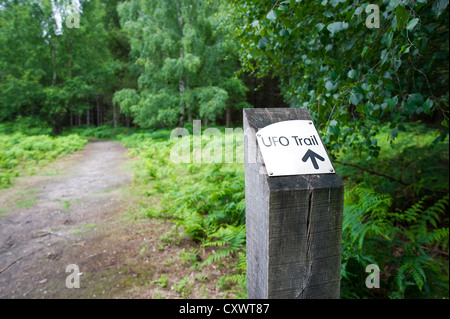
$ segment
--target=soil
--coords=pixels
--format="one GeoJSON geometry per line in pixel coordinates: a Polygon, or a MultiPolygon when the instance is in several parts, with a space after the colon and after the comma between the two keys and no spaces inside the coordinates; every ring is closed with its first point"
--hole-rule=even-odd
{"type": "Polygon", "coordinates": [[[132,170],[135,160],[127,156],[127,149],[117,142],[107,141],[90,141],[83,150],[63,159],[58,160],[41,171],[37,175],[18,178],[13,187],[0,191],[0,281],[0,298],[184,298],[220,298],[232,296],[219,289],[217,283],[220,277],[228,271],[227,267],[204,266],[201,270],[196,269],[186,256],[193,256],[199,260],[204,259],[211,252],[199,248],[198,244],[173,231],[173,224],[167,220],[150,219],[137,212],[136,204],[143,199],[136,194],[132,170]],[[79,288],[75,285],[76,277],[79,281],[79,288]]]}

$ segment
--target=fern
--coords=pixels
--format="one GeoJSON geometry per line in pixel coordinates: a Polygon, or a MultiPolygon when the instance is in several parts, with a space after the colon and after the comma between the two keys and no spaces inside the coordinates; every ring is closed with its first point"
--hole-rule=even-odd
{"type": "MultiPolygon", "coordinates": [[[[344,210],[341,278],[342,296],[354,298],[369,298],[380,296],[395,298],[428,297],[448,295],[448,228],[448,195],[437,198],[431,193],[416,192],[399,205],[398,192],[407,192],[421,188],[417,183],[405,188],[383,187],[371,179],[370,183],[346,189],[344,210]],[[377,264],[381,270],[381,289],[376,292],[365,287],[364,281],[368,274],[363,271],[368,264],[377,264]]],[[[236,285],[240,296],[245,294],[245,212],[244,165],[190,164],[175,164],[170,161],[170,149],[174,142],[154,140],[149,134],[138,133],[124,138],[127,145],[133,147],[132,153],[142,158],[136,179],[144,185],[150,184],[162,201],[147,210],[149,216],[161,216],[174,220],[177,226],[193,239],[201,242],[203,247],[210,247],[215,250],[200,265],[231,263],[235,267],[233,272],[221,278],[224,286],[236,285]]]]}
{"type": "Polygon", "coordinates": [[[203,247],[217,247],[221,248],[221,249],[207,257],[202,265],[208,265],[214,262],[218,262],[227,257],[240,251],[243,247],[246,239],[246,234],[245,225],[237,226],[237,227],[233,226],[221,227],[220,229],[210,235],[207,241],[202,244],[203,247]],[[217,238],[217,240],[213,240],[213,238],[217,238]]]}
{"type": "Polygon", "coordinates": [[[236,273],[224,275],[221,280],[225,282],[232,283],[238,287],[232,292],[237,293],[237,298],[247,299],[247,287],[246,264],[246,255],[245,251],[240,251],[238,254],[238,260],[234,269],[236,273]]]}
{"type": "Polygon", "coordinates": [[[382,217],[387,216],[389,207],[391,204],[392,200],[388,195],[382,194],[378,194],[371,189],[366,188],[362,186],[358,186],[347,192],[346,199],[347,204],[344,209],[343,232],[347,234],[352,244],[358,243],[358,248],[362,249],[366,236],[371,236],[378,235],[389,239],[392,231],[392,223],[382,217]],[[352,204],[348,204],[351,197],[352,199],[352,204]]]}
{"type": "Polygon", "coordinates": [[[436,249],[448,250],[448,217],[447,213],[448,201],[448,195],[430,204],[430,198],[426,196],[403,211],[390,212],[392,200],[388,194],[380,194],[369,188],[359,185],[347,191],[345,201],[343,228],[343,245],[341,274],[345,291],[343,296],[353,296],[368,293],[360,290],[351,282],[365,275],[360,270],[370,263],[376,264],[382,269],[388,268],[390,273],[383,284],[391,289],[390,298],[404,298],[408,296],[419,296],[426,291],[428,295],[432,295],[436,289],[444,289],[448,292],[448,286],[437,285],[435,280],[443,281],[443,267],[448,269],[448,264],[443,263],[436,255],[436,249]]]}
{"type": "Polygon", "coordinates": [[[236,262],[236,256],[245,249],[245,193],[244,166],[235,164],[231,165],[209,164],[176,164],[170,161],[170,150],[174,142],[150,140],[146,134],[139,133],[124,137],[122,140],[126,146],[133,148],[133,153],[140,157],[138,172],[139,183],[154,185],[154,189],[161,194],[162,199],[159,204],[147,209],[147,215],[156,217],[163,216],[174,221],[177,227],[194,240],[201,242],[204,247],[215,247],[215,252],[206,258],[202,265],[203,266],[213,263],[236,262]]]}
{"type": "Polygon", "coordinates": [[[430,261],[431,263],[431,258],[425,255],[421,255],[421,256],[405,258],[404,262],[398,271],[396,279],[398,290],[396,296],[404,296],[405,291],[408,286],[416,286],[421,292],[426,281],[426,273],[425,269],[430,261]]]}
{"type": "Polygon", "coordinates": [[[432,243],[433,243],[437,246],[435,247],[440,247],[448,252],[449,233],[449,229],[447,226],[446,228],[442,228],[433,230],[433,232],[429,234],[432,243]]]}
{"type": "Polygon", "coordinates": [[[0,134],[0,189],[11,185],[15,177],[25,174],[26,176],[35,172],[34,166],[41,167],[48,164],[57,158],[82,149],[87,142],[87,140],[76,135],[63,136],[59,137],[51,137],[47,135],[30,136],[20,133],[16,133],[9,135],[0,134]]]}

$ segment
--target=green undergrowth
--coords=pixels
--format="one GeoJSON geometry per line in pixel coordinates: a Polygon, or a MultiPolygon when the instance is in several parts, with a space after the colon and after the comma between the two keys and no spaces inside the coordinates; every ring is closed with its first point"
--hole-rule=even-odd
{"type": "MultiPolygon", "coordinates": [[[[428,127],[418,124],[408,124],[393,140],[390,128],[382,128],[371,143],[380,147],[379,157],[373,157],[373,153],[353,153],[339,152],[336,167],[346,186],[342,253],[341,298],[448,298],[448,140],[439,140],[440,133],[428,127]],[[364,270],[371,264],[376,264],[380,269],[380,288],[368,289],[364,283],[369,274],[364,270]]],[[[242,163],[193,163],[196,159],[191,137],[190,163],[174,163],[171,159],[171,152],[179,146],[179,140],[169,140],[169,130],[122,135],[121,140],[139,160],[134,182],[141,186],[143,196],[160,198],[156,204],[142,207],[142,213],[151,218],[165,218],[175,222],[175,230],[164,237],[176,242],[176,233],[180,230],[204,247],[211,247],[215,250],[204,260],[194,263],[197,270],[210,263],[233,265],[234,271],[221,278],[218,285],[240,297],[246,297],[246,276],[244,168],[242,163]]],[[[204,139],[201,144],[204,151],[225,150],[225,139],[216,140],[204,139]]],[[[240,158],[242,148],[238,147],[233,160],[240,158]]],[[[242,140],[236,143],[241,146],[242,140]]]]}
{"type": "Polygon", "coordinates": [[[27,125],[16,126],[17,131],[13,131],[14,126],[10,123],[5,124],[0,124],[0,189],[8,187],[12,185],[15,178],[21,176],[32,175],[41,167],[47,165],[56,159],[65,156],[83,148],[87,140],[77,135],[72,135],[57,137],[50,136],[45,128],[35,128],[31,127],[27,129],[27,125]],[[37,135],[29,135],[33,133],[37,135]]]}
{"type": "MultiPolygon", "coordinates": [[[[403,125],[401,131],[393,133],[389,127],[381,127],[369,142],[373,148],[366,152],[356,152],[343,149],[335,152],[335,166],[346,186],[344,211],[341,280],[341,298],[448,298],[448,223],[448,177],[448,138],[440,139],[443,133],[423,124],[412,123],[403,125]],[[380,270],[380,288],[368,289],[365,284],[367,276],[366,266],[376,264],[380,270]]],[[[233,270],[218,280],[218,288],[240,298],[246,298],[245,193],[242,136],[237,133],[233,146],[232,163],[227,163],[230,141],[234,137],[224,135],[225,128],[221,127],[213,131],[220,134],[220,138],[204,136],[202,140],[203,161],[194,150],[193,125],[186,125],[189,135],[187,144],[181,144],[182,139],[169,139],[173,130],[140,130],[133,128],[98,127],[74,129],[57,138],[46,135],[30,136],[19,133],[6,132],[5,126],[0,126],[1,160],[2,166],[0,173],[17,174],[26,167],[35,167],[83,146],[87,138],[120,140],[130,151],[130,155],[137,159],[134,174],[135,189],[144,200],[137,205],[140,216],[171,220],[175,227],[161,238],[163,243],[179,244],[180,232],[194,241],[211,253],[200,261],[186,253],[183,258],[189,259],[194,272],[208,265],[233,270]],[[178,163],[172,159],[180,159],[182,154],[188,163],[178,163]]]]}
{"type": "Polygon", "coordinates": [[[76,134],[89,139],[108,140],[115,140],[119,141],[123,138],[130,136],[134,134],[141,134],[145,137],[158,140],[159,139],[164,139],[168,140],[170,137],[170,130],[165,129],[153,130],[147,130],[141,129],[134,127],[126,127],[120,126],[116,127],[107,125],[98,127],[92,126],[88,128],[84,125],[80,127],[74,127],[70,129],[65,130],[64,135],[76,134]]]}
{"type": "MultiPolygon", "coordinates": [[[[234,271],[220,280],[222,288],[232,292],[239,297],[246,297],[245,260],[245,241],[246,235],[245,220],[244,168],[243,163],[216,164],[198,163],[174,163],[171,159],[171,151],[179,140],[170,140],[164,136],[168,132],[160,131],[159,136],[154,133],[140,133],[122,137],[121,141],[131,149],[131,155],[139,157],[138,165],[135,171],[135,182],[139,185],[148,185],[142,192],[144,196],[160,198],[159,204],[150,207],[146,206],[142,207],[143,213],[152,218],[163,218],[173,221],[175,226],[171,233],[166,236],[173,239],[180,230],[203,247],[213,247],[213,253],[200,263],[195,263],[196,269],[200,269],[206,265],[213,263],[217,266],[232,266],[234,271]]],[[[215,141],[203,140],[203,147],[216,147],[217,152],[222,145],[222,141],[215,141]]],[[[237,153],[242,152],[242,140],[237,138],[237,153]]],[[[235,154],[237,159],[241,154],[235,154]]]]}
{"type": "Polygon", "coordinates": [[[381,129],[371,142],[379,147],[379,157],[372,157],[369,153],[353,154],[342,151],[338,159],[341,164],[336,164],[337,170],[346,184],[343,237],[341,294],[343,298],[448,298],[449,288],[448,246],[449,228],[449,186],[449,147],[448,138],[440,140],[440,132],[422,124],[413,123],[404,125],[403,129],[393,140],[391,130],[387,127],[381,129]],[[369,273],[364,270],[371,264],[377,265],[380,270],[380,288],[368,289],[364,283],[369,273]]]}
{"type": "Polygon", "coordinates": [[[96,127],[98,126],[85,127],[87,126],[85,125],[78,127],[74,127],[70,129],[66,129],[64,132],[64,135],[76,134],[83,137],[91,139],[106,140],[117,140],[118,136],[125,135],[130,135],[139,131],[139,129],[135,128],[130,128],[119,126],[120,127],[106,126],[108,125],[96,127]]]}

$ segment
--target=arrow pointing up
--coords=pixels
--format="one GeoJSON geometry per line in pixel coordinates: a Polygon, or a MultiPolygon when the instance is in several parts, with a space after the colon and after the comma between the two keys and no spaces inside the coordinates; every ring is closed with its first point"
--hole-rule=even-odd
{"type": "Polygon", "coordinates": [[[308,159],[311,159],[311,161],[315,169],[318,170],[319,168],[319,166],[316,159],[318,159],[323,162],[326,160],[321,156],[309,149],[308,150],[302,159],[303,162],[307,162],[308,159]]]}

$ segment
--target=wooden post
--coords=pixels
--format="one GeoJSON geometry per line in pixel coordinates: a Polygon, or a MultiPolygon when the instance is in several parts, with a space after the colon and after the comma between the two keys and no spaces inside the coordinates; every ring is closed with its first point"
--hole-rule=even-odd
{"type": "Polygon", "coordinates": [[[297,299],[310,298],[340,298],[341,245],[344,189],[340,177],[336,174],[298,175],[269,177],[257,143],[255,134],[260,129],[274,123],[293,120],[312,120],[307,109],[244,109],[245,158],[245,179],[247,250],[247,294],[249,299],[270,298],[297,299]]]}

